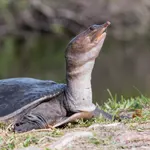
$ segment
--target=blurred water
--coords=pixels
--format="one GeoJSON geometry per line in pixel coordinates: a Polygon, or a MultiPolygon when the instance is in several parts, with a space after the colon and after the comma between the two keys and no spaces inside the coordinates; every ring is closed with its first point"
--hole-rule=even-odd
{"type": "MultiPolygon", "coordinates": [[[[134,96],[138,96],[140,93],[149,95],[150,87],[150,48],[149,39],[144,37],[140,37],[136,38],[132,41],[118,41],[110,37],[107,37],[104,46],[100,55],[96,61],[96,64],[93,72],[92,79],[93,93],[94,101],[100,104],[107,100],[108,96],[107,88],[114,94],[116,93],[118,96],[123,95],[126,97],[134,96]]],[[[32,34],[27,34],[24,38],[11,36],[0,39],[0,78],[21,77],[31,77],[43,79],[47,79],[54,80],[58,82],[65,82],[65,66],[64,51],[66,46],[70,39],[71,38],[65,37],[52,36],[46,35],[32,34]]]]}

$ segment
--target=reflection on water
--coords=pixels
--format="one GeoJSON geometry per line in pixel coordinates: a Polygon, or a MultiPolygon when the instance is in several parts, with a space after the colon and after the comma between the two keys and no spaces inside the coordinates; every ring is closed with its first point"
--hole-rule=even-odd
{"type": "MultiPolygon", "coordinates": [[[[148,95],[150,90],[150,49],[149,40],[144,38],[136,39],[132,41],[117,41],[111,38],[112,37],[107,37],[103,48],[101,53],[96,62],[96,64],[94,69],[92,81],[93,89],[94,100],[101,104],[102,103],[107,100],[108,94],[107,89],[109,89],[113,94],[117,93],[117,95],[123,95],[127,97],[131,96],[135,96],[139,95],[139,91],[143,93],[148,95]]],[[[62,37],[54,37],[47,35],[31,35],[27,34],[25,38],[19,37],[9,37],[1,39],[0,44],[0,78],[17,77],[31,77],[45,79],[49,79],[54,80],[60,82],[65,82],[65,66],[64,51],[69,39],[62,37]]]]}

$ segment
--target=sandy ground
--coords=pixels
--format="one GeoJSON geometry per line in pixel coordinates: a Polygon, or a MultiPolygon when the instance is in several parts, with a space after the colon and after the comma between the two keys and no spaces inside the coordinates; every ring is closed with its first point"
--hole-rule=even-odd
{"type": "Polygon", "coordinates": [[[91,132],[93,133],[93,137],[79,138],[75,140],[65,147],[63,150],[92,150],[102,150],[126,149],[135,149],[139,150],[144,149],[150,149],[150,123],[138,124],[132,124],[124,125],[126,124],[114,123],[116,124],[104,125],[93,125],[87,129],[86,130],[91,132]]]}

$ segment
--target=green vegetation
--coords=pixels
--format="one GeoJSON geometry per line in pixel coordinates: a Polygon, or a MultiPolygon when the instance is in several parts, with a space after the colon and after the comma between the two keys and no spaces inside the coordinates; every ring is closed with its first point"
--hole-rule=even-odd
{"type": "Polygon", "coordinates": [[[124,113],[133,112],[137,110],[142,110],[144,107],[144,112],[141,114],[143,119],[144,115],[146,118],[148,114],[149,116],[149,111],[145,111],[149,109],[147,108],[150,108],[150,98],[146,97],[145,96],[141,94],[141,96],[133,98],[132,97],[127,99],[125,99],[122,95],[120,99],[118,99],[117,95],[113,96],[109,90],[108,90],[110,97],[106,103],[105,101],[103,108],[105,111],[110,113],[114,115],[115,116],[120,116],[121,113],[126,112],[124,113]]]}
{"type": "Polygon", "coordinates": [[[102,142],[101,141],[95,137],[93,137],[89,139],[89,142],[94,143],[92,144],[98,145],[102,142]]]}

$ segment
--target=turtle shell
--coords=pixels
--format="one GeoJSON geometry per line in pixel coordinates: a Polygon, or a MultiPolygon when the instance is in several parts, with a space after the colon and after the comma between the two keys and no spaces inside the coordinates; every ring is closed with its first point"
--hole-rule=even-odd
{"type": "Polygon", "coordinates": [[[6,119],[11,116],[12,117],[19,113],[20,113],[24,110],[28,109],[28,108],[36,105],[42,102],[50,99],[58,95],[63,92],[66,86],[65,84],[59,84],[53,81],[47,80],[41,80],[30,78],[10,78],[12,79],[8,79],[0,80],[0,120],[4,120],[6,117],[6,119]]]}

